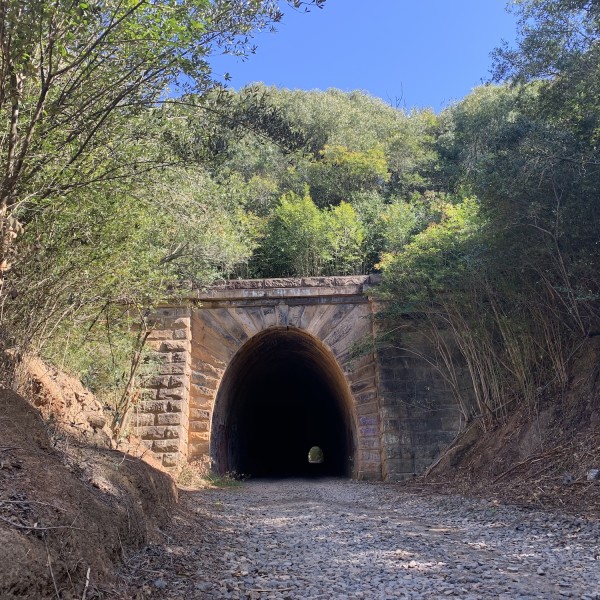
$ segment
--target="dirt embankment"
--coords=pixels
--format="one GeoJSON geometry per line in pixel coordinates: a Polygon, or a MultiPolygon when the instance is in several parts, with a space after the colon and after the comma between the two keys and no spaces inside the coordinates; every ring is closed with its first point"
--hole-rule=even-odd
{"type": "MultiPolygon", "coordinates": [[[[159,528],[166,524],[177,498],[177,488],[169,476],[136,457],[107,448],[101,413],[84,407],[85,428],[96,445],[83,443],[66,428],[57,427],[57,418],[47,421],[21,396],[11,390],[0,390],[0,597],[4,600],[13,598],[52,599],[110,598],[109,590],[115,567],[135,549],[160,536],[159,528]]],[[[48,411],[60,395],[57,387],[57,398],[48,399],[48,390],[38,390],[38,402],[48,411]]],[[[84,420],[68,418],[78,432],[84,420]]]]}
{"type": "Polygon", "coordinates": [[[559,508],[592,515],[600,515],[600,479],[590,479],[593,471],[600,468],[600,337],[592,337],[582,346],[572,362],[568,387],[560,394],[540,399],[539,406],[532,409],[516,408],[507,421],[492,431],[484,431],[476,424],[466,431],[457,442],[425,477],[417,478],[412,485],[435,491],[479,496],[541,508],[559,508]]]}

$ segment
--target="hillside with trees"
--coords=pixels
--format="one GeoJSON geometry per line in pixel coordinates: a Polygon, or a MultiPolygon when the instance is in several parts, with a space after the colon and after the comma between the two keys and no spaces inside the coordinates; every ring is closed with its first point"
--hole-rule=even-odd
{"type": "MultiPolygon", "coordinates": [[[[433,361],[454,381],[446,343],[449,334],[473,377],[468,399],[455,390],[467,424],[475,416],[491,424],[505,417],[514,405],[536,406],[541,397],[565,392],[570,360],[584,342],[597,333],[599,285],[598,192],[600,187],[598,58],[599,16],[595,3],[533,0],[516,5],[521,21],[517,48],[499,48],[495,54],[495,80],[440,113],[400,109],[361,92],[283,90],[257,85],[234,92],[213,84],[204,54],[216,47],[242,53],[248,49],[242,33],[280,18],[271,3],[245,9],[230,3],[199,9],[182,4],[180,18],[162,21],[152,8],[109,4],[101,15],[80,6],[57,20],[42,12],[25,15],[47,31],[47,46],[21,26],[5,39],[2,104],[9,126],[3,139],[3,248],[2,307],[3,344],[14,358],[31,349],[76,374],[101,394],[118,395],[128,374],[130,357],[142,352],[139,336],[129,334],[132,320],[142,323],[151,304],[190,286],[201,287],[219,279],[346,274],[383,272],[382,295],[388,302],[383,330],[394,330],[394,318],[418,319],[431,332],[433,361]],[[161,46],[131,48],[123,39],[135,39],[142,27],[154,27],[161,46]],[[103,48],[115,46],[123,55],[106,55],[103,48]],[[176,86],[169,97],[162,94],[167,84],[176,86]],[[190,51],[182,56],[176,49],[185,45],[190,51]]],[[[8,24],[21,18],[17,3],[4,16],[8,24]]]]}

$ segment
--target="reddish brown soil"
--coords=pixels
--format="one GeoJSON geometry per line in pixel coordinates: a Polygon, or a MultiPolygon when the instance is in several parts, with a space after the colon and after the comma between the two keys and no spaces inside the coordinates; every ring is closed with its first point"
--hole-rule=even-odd
{"type": "Polygon", "coordinates": [[[109,426],[110,413],[98,401],[92,392],[83,386],[79,380],[69,375],[33,356],[26,356],[18,367],[14,389],[38,409],[44,420],[55,425],[55,428],[82,442],[107,448],[111,448],[111,432],[109,426]]]}
{"type": "Polygon", "coordinates": [[[39,413],[20,396],[9,390],[0,390],[0,598],[8,600],[12,598],[53,599],[110,598],[109,588],[116,566],[135,549],[160,535],[157,529],[168,521],[177,496],[176,488],[171,478],[137,458],[115,451],[81,444],[50,423],[43,421],[39,413]]]}

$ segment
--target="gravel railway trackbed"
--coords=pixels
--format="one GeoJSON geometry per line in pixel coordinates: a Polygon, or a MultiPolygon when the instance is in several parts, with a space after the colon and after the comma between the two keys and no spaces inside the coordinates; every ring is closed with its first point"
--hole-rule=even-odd
{"type": "Polygon", "coordinates": [[[205,599],[388,599],[404,598],[433,600],[442,598],[519,600],[565,598],[600,599],[600,522],[584,518],[502,505],[459,497],[408,493],[399,486],[339,480],[255,480],[234,488],[184,491],[170,527],[164,534],[164,543],[146,547],[143,552],[129,558],[123,577],[122,598],[178,600],[205,599]]]}

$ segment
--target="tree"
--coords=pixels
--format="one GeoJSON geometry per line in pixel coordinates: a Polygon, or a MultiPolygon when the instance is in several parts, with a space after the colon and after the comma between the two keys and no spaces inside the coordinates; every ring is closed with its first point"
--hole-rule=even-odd
{"type": "Polygon", "coordinates": [[[517,47],[511,48],[506,44],[495,51],[495,61],[494,76],[497,81],[507,80],[514,83],[523,83],[540,79],[543,87],[541,93],[539,107],[545,118],[555,122],[559,120],[587,142],[592,149],[600,137],[600,5],[594,0],[520,0],[514,4],[518,17],[517,47]]]}
{"type": "Polygon", "coordinates": [[[308,173],[308,178],[312,193],[320,207],[339,203],[342,199],[349,199],[353,193],[382,190],[384,185],[390,178],[384,153],[381,148],[372,148],[364,152],[352,151],[343,146],[332,146],[326,145],[320,152],[320,159],[309,166],[308,173]]]}
{"type": "Polygon", "coordinates": [[[365,230],[354,208],[348,203],[342,201],[339,205],[332,207],[324,214],[325,220],[325,231],[328,244],[328,273],[335,275],[347,275],[360,273],[364,266],[364,252],[363,243],[365,235],[365,230]]]}
{"type": "Polygon", "coordinates": [[[318,209],[306,189],[304,195],[300,196],[292,192],[284,194],[266,226],[266,234],[256,252],[254,266],[260,276],[316,276],[325,274],[340,275],[361,273],[364,265],[364,228],[352,206],[344,201],[335,207],[318,209]]]}
{"type": "MultiPolygon", "coordinates": [[[[249,52],[251,33],[281,19],[276,1],[214,0],[101,0],[97,2],[72,2],[68,0],[29,2],[7,0],[0,3],[0,111],[8,125],[0,138],[0,269],[4,274],[9,268],[13,241],[36,212],[60,203],[63,198],[100,182],[133,177],[162,163],[160,157],[145,158],[143,152],[136,153],[133,162],[130,147],[145,144],[130,120],[142,111],[187,92],[202,93],[213,85],[207,57],[216,50],[241,54],[249,52]]],[[[324,0],[314,0],[311,4],[321,6],[324,0]]],[[[293,4],[299,6],[306,3],[294,0],[293,4]]]]}
{"type": "Polygon", "coordinates": [[[494,78],[499,81],[509,79],[515,81],[524,82],[536,79],[553,79],[561,77],[574,69],[578,63],[590,53],[598,54],[597,42],[600,36],[600,7],[595,0],[516,0],[513,4],[513,9],[518,16],[517,31],[517,48],[510,48],[506,43],[494,52],[495,62],[494,78]]]}
{"type": "Polygon", "coordinates": [[[263,276],[306,276],[319,275],[328,258],[327,249],[326,226],[324,216],[305,190],[305,194],[301,197],[291,191],[283,195],[268,224],[267,233],[261,244],[261,250],[257,256],[259,273],[263,276]]]}

